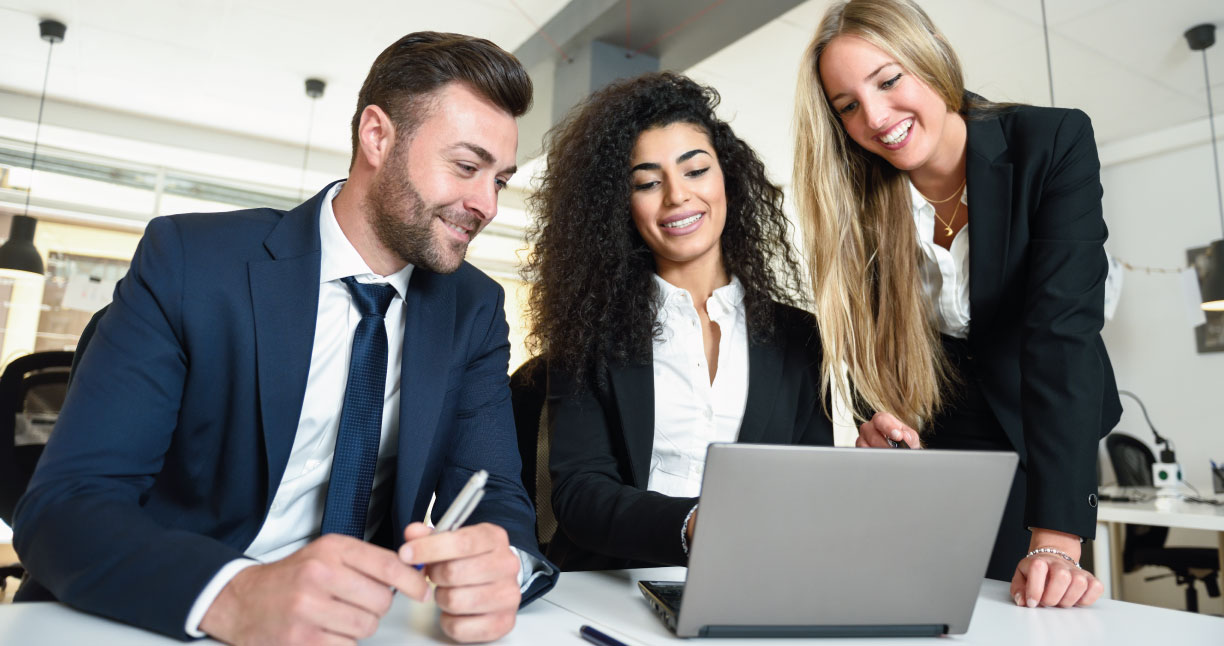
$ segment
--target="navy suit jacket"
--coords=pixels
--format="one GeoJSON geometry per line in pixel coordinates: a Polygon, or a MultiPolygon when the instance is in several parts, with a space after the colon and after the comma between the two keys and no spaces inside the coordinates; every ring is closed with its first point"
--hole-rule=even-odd
{"type": "MultiPolygon", "coordinates": [[[[284,472],[302,408],[315,330],[320,271],[319,205],[326,190],[290,212],[267,209],[161,217],[151,221],[106,315],[101,319],[39,466],[15,514],[15,545],[33,578],[70,606],[181,638],[189,606],[222,565],[241,556],[260,530],[284,472]]],[[[405,524],[423,519],[434,492],[438,517],[476,469],[490,471],[488,490],[469,523],[490,522],[506,528],[512,545],[541,559],[534,532],[534,510],[522,486],[507,376],[509,350],[501,287],[466,262],[455,274],[441,275],[418,268],[412,274],[407,296],[401,381],[399,447],[391,509],[391,547],[399,546],[405,524]]],[[[523,597],[526,603],[552,586],[556,578],[540,577],[523,597]]]]}

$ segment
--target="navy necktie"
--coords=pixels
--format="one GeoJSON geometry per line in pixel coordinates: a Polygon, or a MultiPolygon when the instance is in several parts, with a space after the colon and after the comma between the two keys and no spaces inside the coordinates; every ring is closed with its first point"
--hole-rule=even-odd
{"type": "Polygon", "coordinates": [[[385,313],[396,291],[391,286],[359,283],[351,277],[343,279],[361,316],[353,338],[348,379],[344,396],[321,530],[323,534],[338,533],[364,539],[367,513],[380,443],[387,365],[387,339],[384,321],[385,313]]]}

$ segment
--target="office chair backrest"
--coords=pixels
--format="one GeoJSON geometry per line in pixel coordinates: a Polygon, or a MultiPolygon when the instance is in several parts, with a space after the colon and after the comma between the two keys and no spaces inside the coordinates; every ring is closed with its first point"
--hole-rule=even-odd
{"type": "Polygon", "coordinates": [[[1152,469],[1155,459],[1149,448],[1141,441],[1129,435],[1117,433],[1113,433],[1106,437],[1106,448],[1115,472],[1118,485],[1123,486],[1153,486],[1152,469]]]}
{"type": "MultiPolygon", "coordinates": [[[[1153,485],[1152,469],[1155,459],[1151,451],[1143,442],[1132,436],[1115,432],[1105,437],[1106,449],[1116,475],[1118,485],[1130,487],[1149,487],[1153,485]]],[[[1168,528],[1129,524],[1126,530],[1126,543],[1123,553],[1124,569],[1129,571],[1138,566],[1134,562],[1133,555],[1138,549],[1157,548],[1163,547],[1168,534],[1168,528]]]]}
{"type": "Polygon", "coordinates": [[[26,489],[56,418],[65,398],[77,365],[108,306],[103,306],[89,321],[78,340],[75,352],[60,351],[40,352],[18,358],[9,364],[0,378],[0,519],[11,526],[16,503],[26,489]]]}
{"type": "Polygon", "coordinates": [[[36,352],[11,361],[0,377],[0,519],[10,525],[17,501],[24,492],[65,398],[73,353],[65,351],[36,352]]]}
{"type": "Polygon", "coordinates": [[[542,549],[550,542],[556,530],[557,523],[551,507],[551,475],[549,469],[549,441],[546,400],[547,386],[547,363],[542,357],[534,357],[523,364],[512,374],[510,380],[512,404],[522,465],[522,478],[524,486],[536,509],[536,527],[537,539],[542,549]]]}

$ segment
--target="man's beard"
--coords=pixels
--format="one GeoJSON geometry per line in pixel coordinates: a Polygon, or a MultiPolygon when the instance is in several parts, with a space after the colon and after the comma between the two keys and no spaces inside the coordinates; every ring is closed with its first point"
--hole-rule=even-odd
{"type": "Polygon", "coordinates": [[[372,227],[381,244],[402,260],[415,266],[443,274],[453,273],[461,266],[469,243],[452,239],[448,235],[438,236],[434,230],[433,220],[440,217],[468,228],[472,231],[469,237],[474,237],[479,225],[478,219],[463,211],[451,212],[446,207],[428,205],[408,178],[405,166],[399,155],[394,154],[379,174],[367,195],[367,201],[372,227]]]}

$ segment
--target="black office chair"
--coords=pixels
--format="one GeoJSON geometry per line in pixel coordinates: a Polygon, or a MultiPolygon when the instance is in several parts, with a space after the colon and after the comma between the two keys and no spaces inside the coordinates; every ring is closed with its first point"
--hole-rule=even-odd
{"type": "MultiPolygon", "coordinates": [[[[0,378],[0,518],[11,527],[16,503],[24,492],[64,400],[73,353],[64,351],[37,352],[18,358],[8,364],[0,378]]],[[[6,590],[8,577],[22,578],[25,570],[18,564],[6,564],[0,571],[0,594],[6,590]]]]}
{"type": "Polygon", "coordinates": [[[541,551],[546,549],[557,529],[557,522],[551,508],[551,475],[549,469],[549,438],[546,401],[547,385],[546,361],[541,357],[534,357],[523,364],[511,374],[510,382],[512,403],[519,449],[522,462],[522,476],[523,484],[536,508],[536,532],[541,551]]]}
{"type": "MultiPolygon", "coordinates": [[[[1218,551],[1212,548],[1172,547],[1164,546],[1170,528],[1128,524],[1125,531],[1125,544],[1122,554],[1124,572],[1132,572],[1144,566],[1156,566],[1170,569],[1172,573],[1146,577],[1147,581],[1173,576],[1178,585],[1186,585],[1186,610],[1198,613],[1198,597],[1194,582],[1202,581],[1209,597],[1217,597],[1221,594],[1218,582],[1220,565],[1218,551]]],[[[1106,448],[1120,486],[1153,486],[1152,469],[1155,459],[1149,448],[1136,438],[1123,434],[1113,433],[1106,437],[1106,448]]]]}
{"type": "MultiPolygon", "coordinates": [[[[38,352],[11,361],[0,377],[0,519],[12,527],[16,503],[25,492],[66,395],[76,366],[107,307],[102,307],[90,320],[79,338],[75,352],[61,351],[38,352]],[[19,423],[22,429],[21,438],[17,437],[19,423]]],[[[5,591],[8,577],[23,579],[25,571],[18,563],[0,567],[0,595],[5,591]]]]}

